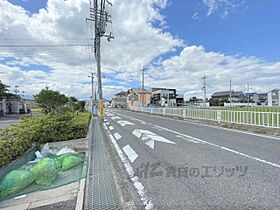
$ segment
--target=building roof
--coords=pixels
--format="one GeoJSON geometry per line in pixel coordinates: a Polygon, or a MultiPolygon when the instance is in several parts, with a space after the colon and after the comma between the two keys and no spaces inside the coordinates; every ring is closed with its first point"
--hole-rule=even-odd
{"type": "MultiPolygon", "coordinates": [[[[142,93],[142,89],[140,88],[132,88],[128,90],[127,93],[129,92],[142,93]]],[[[144,88],[144,93],[151,93],[145,89],[144,88]]]]}
{"type": "Polygon", "coordinates": [[[127,94],[127,92],[126,91],[122,91],[114,95],[117,96],[126,96],[127,94]]]}
{"type": "MultiPolygon", "coordinates": [[[[230,96],[230,92],[230,91],[222,91],[220,92],[214,92],[216,93],[212,94],[212,97],[217,97],[230,96]]],[[[231,92],[233,95],[233,91],[231,91],[231,92]]]]}
{"type": "Polygon", "coordinates": [[[230,91],[232,92],[228,91],[223,91],[219,92],[214,92],[216,93],[212,94],[212,97],[229,97],[231,92],[231,97],[240,97],[238,96],[243,95],[245,94],[241,91],[236,91],[238,92],[230,91]]]}
{"type": "Polygon", "coordinates": [[[237,92],[233,92],[231,96],[233,97],[237,97],[241,95],[244,95],[243,91],[239,91],[237,92]]]}
{"type": "Polygon", "coordinates": [[[176,89],[162,88],[152,88],[151,92],[152,90],[152,92],[160,90],[167,90],[172,91],[176,91],[176,89]]]}
{"type": "Polygon", "coordinates": [[[268,93],[259,93],[258,96],[263,97],[267,97],[268,93]]]}
{"type": "Polygon", "coordinates": [[[248,94],[250,97],[256,95],[254,94],[258,94],[255,92],[253,93],[245,93],[245,97],[246,95],[248,98],[248,94]]]}

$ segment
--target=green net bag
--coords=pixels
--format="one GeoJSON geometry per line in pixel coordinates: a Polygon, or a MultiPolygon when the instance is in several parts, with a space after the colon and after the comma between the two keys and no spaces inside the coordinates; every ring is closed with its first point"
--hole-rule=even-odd
{"type": "Polygon", "coordinates": [[[9,173],[1,180],[0,185],[0,198],[4,198],[8,196],[16,193],[19,192],[27,187],[34,182],[34,178],[32,173],[30,171],[22,170],[14,170],[9,173]]]}
{"type": "Polygon", "coordinates": [[[72,155],[68,155],[63,158],[62,165],[62,171],[64,171],[69,169],[77,165],[82,162],[83,162],[83,159],[79,157],[76,156],[76,155],[70,154],[72,155]]]}
{"type": "Polygon", "coordinates": [[[34,175],[35,183],[42,186],[48,186],[50,185],[56,180],[58,172],[56,164],[54,159],[48,158],[44,158],[44,159],[35,165],[31,170],[32,174],[34,175]]]}

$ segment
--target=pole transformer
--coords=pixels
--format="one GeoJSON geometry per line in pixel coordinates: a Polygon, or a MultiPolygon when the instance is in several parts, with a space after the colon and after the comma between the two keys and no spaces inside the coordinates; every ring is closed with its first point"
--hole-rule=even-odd
{"type": "Polygon", "coordinates": [[[85,19],[87,20],[85,21],[91,21],[95,22],[95,26],[94,49],[95,58],[96,62],[97,76],[98,89],[97,90],[99,102],[99,115],[102,122],[104,115],[103,95],[102,86],[101,63],[101,39],[102,37],[106,37],[108,41],[109,41],[114,38],[111,32],[108,34],[106,34],[106,28],[108,24],[108,23],[112,23],[111,19],[111,15],[107,12],[106,7],[108,5],[112,6],[112,4],[107,0],[93,0],[93,8],[91,3],[90,8],[90,17],[85,19]]]}

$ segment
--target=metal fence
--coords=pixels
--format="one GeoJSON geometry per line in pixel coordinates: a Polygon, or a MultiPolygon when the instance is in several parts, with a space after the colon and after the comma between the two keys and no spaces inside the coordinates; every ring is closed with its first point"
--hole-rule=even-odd
{"type": "Polygon", "coordinates": [[[133,107],[132,110],[137,111],[166,116],[173,116],[182,118],[201,119],[210,120],[220,122],[227,122],[231,123],[251,125],[258,126],[276,128],[280,128],[280,112],[267,112],[245,111],[223,110],[204,109],[184,108],[160,108],[138,107],[133,107]]]}

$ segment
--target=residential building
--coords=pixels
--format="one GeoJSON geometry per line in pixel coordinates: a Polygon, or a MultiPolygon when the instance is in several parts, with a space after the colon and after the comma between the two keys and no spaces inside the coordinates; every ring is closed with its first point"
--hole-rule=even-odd
{"type": "Polygon", "coordinates": [[[127,102],[126,97],[127,93],[126,91],[122,91],[118,93],[114,96],[116,97],[112,99],[111,104],[112,108],[126,108],[127,106],[127,102]]]}
{"type": "Polygon", "coordinates": [[[155,106],[167,106],[171,107],[172,106],[176,106],[176,98],[177,94],[176,93],[176,89],[158,88],[152,88],[151,95],[151,104],[155,106]]]}
{"type": "Polygon", "coordinates": [[[38,104],[32,99],[23,99],[24,103],[25,105],[26,103],[27,108],[30,109],[39,108],[38,104]]]}
{"type": "Polygon", "coordinates": [[[26,104],[25,104],[23,100],[19,99],[0,99],[0,116],[4,116],[8,114],[23,114],[28,113],[28,108],[26,104]]]}
{"type": "Polygon", "coordinates": [[[231,91],[223,91],[221,92],[216,92],[210,96],[214,99],[217,99],[221,101],[225,101],[226,100],[230,101],[230,97],[231,97],[231,101],[234,102],[241,102],[246,100],[246,98],[245,94],[241,91],[236,91],[238,92],[233,91],[229,92],[231,91]]]}
{"type": "Polygon", "coordinates": [[[184,106],[184,95],[177,95],[176,98],[176,105],[177,107],[184,106]]]}
{"type": "Polygon", "coordinates": [[[259,105],[264,105],[262,106],[267,105],[268,105],[268,94],[266,93],[261,93],[256,95],[258,95],[258,100],[255,102],[259,105]]]}
{"type": "Polygon", "coordinates": [[[149,106],[151,102],[151,94],[150,92],[146,90],[142,91],[142,89],[136,88],[132,88],[127,91],[127,98],[126,96],[127,104],[128,108],[142,106],[149,106]]]}
{"type": "Polygon", "coordinates": [[[280,89],[276,89],[269,91],[268,94],[268,106],[280,106],[280,89]]]}

